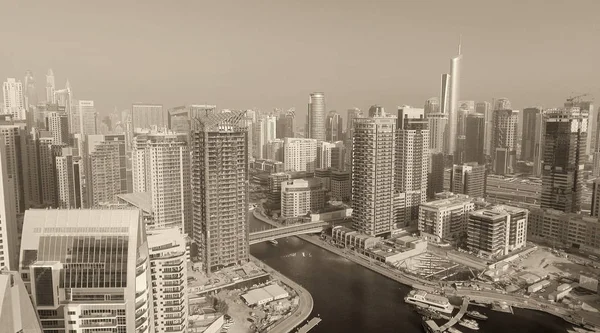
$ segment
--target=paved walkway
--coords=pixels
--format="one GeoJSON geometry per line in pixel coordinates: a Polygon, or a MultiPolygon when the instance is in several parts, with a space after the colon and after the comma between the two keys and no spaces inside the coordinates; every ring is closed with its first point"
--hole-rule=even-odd
{"type": "Polygon", "coordinates": [[[459,322],[462,318],[466,312],[469,304],[469,298],[464,296],[462,305],[458,313],[447,322],[447,323],[440,327],[440,331],[443,332],[445,331],[459,322]]]}
{"type": "Polygon", "coordinates": [[[256,258],[251,255],[251,259],[253,260],[261,267],[288,286],[295,290],[299,297],[299,302],[298,306],[291,314],[268,329],[268,332],[277,333],[286,333],[290,332],[309,317],[314,305],[312,297],[308,291],[301,286],[256,258]]]}

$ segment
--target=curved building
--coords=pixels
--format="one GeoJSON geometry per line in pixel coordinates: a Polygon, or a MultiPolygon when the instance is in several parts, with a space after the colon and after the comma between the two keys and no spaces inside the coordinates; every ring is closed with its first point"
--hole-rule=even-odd
{"type": "Polygon", "coordinates": [[[315,92],[310,94],[308,108],[308,137],[320,141],[326,141],[326,134],[325,125],[326,121],[325,108],[325,98],[324,93],[320,92],[315,92]]]}

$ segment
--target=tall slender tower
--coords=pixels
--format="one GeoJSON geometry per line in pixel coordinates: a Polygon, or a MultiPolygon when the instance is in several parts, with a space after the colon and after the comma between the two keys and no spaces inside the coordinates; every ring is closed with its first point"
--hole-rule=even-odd
{"type": "Polygon", "coordinates": [[[307,137],[315,139],[319,141],[325,141],[326,139],[325,122],[326,118],[325,113],[325,98],[324,93],[320,92],[310,93],[308,108],[308,128],[309,132],[307,137]]]}
{"type": "Polygon", "coordinates": [[[228,111],[220,113],[201,113],[192,119],[191,143],[192,155],[192,183],[194,240],[200,247],[200,253],[206,272],[212,272],[226,266],[247,262],[249,258],[248,195],[248,133],[245,125],[246,111],[228,111]]]}
{"type": "Polygon", "coordinates": [[[342,118],[340,114],[335,111],[330,111],[327,117],[326,128],[326,140],[329,142],[334,142],[342,140],[343,129],[342,124],[342,118]]]}
{"type": "Polygon", "coordinates": [[[587,133],[587,125],[588,115],[577,107],[562,109],[552,109],[546,111],[544,142],[544,167],[542,173],[542,184],[541,207],[554,209],[569,213],[578,213],[581,209],[581,199],[583,188],[583,174],[587,133]]]}
{"type": "Polygon", "coordinates": [[[450,74],[442,74],[441,81],[441,87],[440,108],[440,112],[446,114],[450,113],[449,112],[449,100],[450,78],[450,74]]]}
{"type": "Polygon", "coordinates": [[[24,91],[25,107],[28,112],[30,106],[36,107],[38,102],[36,87],[35,86],[35,80],[31,71],[27,70],[25,75],[24,86],[24,91]]]}
{"type": "Polygon", "coordinates": [[[47,74],[46,77],[46,102],[52,104],[56,103],[55,92],[56,87],[55,84],[55,79],[54,74],[52,69],[49,69],[47,74]]]}
{"type": "Polygon", "coordinates": [[[461,63],[462,58],[461,47],[461,41],[460,39],[458,49],[458,55],[451,59],[450,83],[449,96],[448,119],[448,154],[454,155],[456,151],[456,145],[458,137],[457,127],[458,125],[458,105],[460,94],[460,85],[461,63]]]}

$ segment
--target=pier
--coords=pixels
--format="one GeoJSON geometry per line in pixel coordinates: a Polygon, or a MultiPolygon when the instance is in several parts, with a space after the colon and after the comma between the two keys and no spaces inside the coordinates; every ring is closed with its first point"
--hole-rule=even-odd
{"type": "Polygon", "coordinates": [[[445,324],[439,328],[439,332],[444,332],[449,328],[453,326],[459,322],[465,314],[467,310],[469,303],[469,298],[464,296],[463,301],[463,302],[460,309],[458,313],[453,317],[445,324]]]}
{"type": "Polygon", "coordinates": [[[297,333],[306,333],[316,326],[321,322],[321,318],[317,317],[314,317],[308,322],[297,330],[297,333]]]}

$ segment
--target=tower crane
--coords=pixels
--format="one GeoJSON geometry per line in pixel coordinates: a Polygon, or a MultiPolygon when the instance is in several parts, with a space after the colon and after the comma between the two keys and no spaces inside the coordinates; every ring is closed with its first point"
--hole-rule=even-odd
{"type": "Polygon", "coordinates": [[[567,102],[570,102],[576,104],[580,102],[583,97],[589,97],[590,95],[589,93],[586,93],[578,95],[574,96],[569,96],[571,97],[567,98],[567,102]]]}

